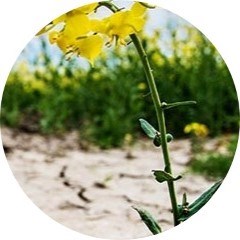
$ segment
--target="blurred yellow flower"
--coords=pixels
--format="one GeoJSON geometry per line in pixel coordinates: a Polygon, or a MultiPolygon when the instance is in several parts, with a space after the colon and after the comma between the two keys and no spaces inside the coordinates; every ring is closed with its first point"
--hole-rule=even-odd
{"type": "Polygon", "coordinates": [[[185,126],[184,131],[184,133],[188,134],[191,133],[198,137],[206,137],[209,133],[209,131],[206,125],[195,122],[194,122],[192,123],[191,123],[185,126]]]}
{"type": "Polygon", "coordinates": [[[132,143],[133,139],[133,138],[132,134],[128,133],[126,133],[124,137],[124,141],[125,145],[130,145],[132,143]]]}
{"type": "Polygon", "coordinates": [[[144,82],[142,82],[138,84],[137,87],[139,90],[144,90],[148,87],[147,86],[144,82]]]}
{"type": "Polygon", "coordinates": [[[161,66],[165,64],[165,60],[164,59],[161,55],[160,52],[154,52],[151,57],[153,62],[157,65],[160,66],[161,66]]]}
{"type": "Polygon", "coordinates": [[[94,81],[98,81],[101,80],[102,75],[101,74],[100,72],[93,72],[92,74],[92,78],[94,81]]]}
{"type": "Polygon", "coordinates": [[[30,84],[29,89],[28,89],[30,92],[36,90],[34,91],[44,92],[46,89],[46,84],[42,81],[31,81],[30,84]]]}

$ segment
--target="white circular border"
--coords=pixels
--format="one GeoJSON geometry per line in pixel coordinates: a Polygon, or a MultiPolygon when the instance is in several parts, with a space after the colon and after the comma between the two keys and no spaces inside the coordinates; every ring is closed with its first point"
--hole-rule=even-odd
{"type": "MultiPolygon", "coordinates": [[[[240,52],[239,45],[240,41],[239,26],[240,18],[238,1],[232,0],[213,1],[201,0],[154,0],[145,1],[167,9],[187,20],[205,34],[218,50],[224,59],[232,75],[239,96],[240,87],[239,83],[240,77],[240,52]]],[[[7,163],[2,147],[1,146],[0,175],[0,239],[15,240],[19,239],[30,240],[56,239],[61,240],[75,240],[84,239],[89,240],[94,238],[80,234],[65,227],[51,219],[35,206],[22,190],[15,179],[7,163]]],[[[0,44],[0,80],[1,96],[8,75],[13,64],[21,51],[38,30],[47,23],[64,12],[79,6],[94,1],[82,0],[47,0],[49,1],[17,0],[0,1],[0,29],[1,33],[0,44]]],[[[230,236],[239,236],[239,224],[235,217],[240,213],[240,200],[239,147],[238,149],[231,168],[222,186],[206,206],[199,212],[186,222],[159,235],[150,237],[145,239],[159,239],[168,240],[183,239],[187,240],[218,239],[218,240],[225,239],[230,236]]]]}

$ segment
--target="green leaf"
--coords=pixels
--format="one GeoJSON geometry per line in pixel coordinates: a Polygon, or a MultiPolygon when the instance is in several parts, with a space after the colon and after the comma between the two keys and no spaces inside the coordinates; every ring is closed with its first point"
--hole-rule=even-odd
{"type": "Polygon", "coordinates": [[[158,132],[154,127],[145,120],[143,119],[139,119],[141,126],[141,127],[146,134],[149,138],[154,139],[156,135],[158,132]]]}
{"type": "Polygon", "coordinates": [[[206,191],[198,198],[191,204],[187,207],[187,211],[182,212],[179,216],[179,221],[184,221],[186,220],[200,210],[210,199],[218,189],[220,186],[222,182],[222,180],[216,183],[210,188],[206,191]]]}
{"type": "Polygon", "coordinates": [[[154,175],[157,181],[161,183],[167,181],[175,181],[181,179],[179,178],[183,178],[180,176],[174,177],[170,174],[164,171],[160,170],[153,170],[154,175]]]}
{"type": "Polygon", "coordinates": [[[152,233],[153,234],[155,235],[162,232],[162,231],[156,220],[153,218],[149,212],[143,209],[137,208],[138,207],[133,207],[133,209],[135,209],[138,213],[140,216],[142,220],[148,228],[152,233]]]}
{"type": "Polygon", "coordinates": [[[210,199],[213,195],[218,189],[220,186],[222,182],[222,180],[216,183],[210,188],[206,191],[196,200],[191,204],[189,206],[190,210],[193,211],[193,215],[195,213],[203,207],[210,199]]]}
{"type": "Polygon", "coordinates": [[[196,104],[196,101],[180,101],[182,102],[167,103],[163,102],[162,104],[162,108],[165,110],[166,109],[170,109],[176,107],[190,105],[196,104]]]}

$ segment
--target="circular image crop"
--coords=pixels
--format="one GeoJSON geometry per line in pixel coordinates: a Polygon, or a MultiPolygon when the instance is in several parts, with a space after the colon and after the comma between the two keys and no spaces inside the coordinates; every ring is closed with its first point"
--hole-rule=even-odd
{"type": "Polygon", "coordinates": [[[13,66],[5,86],[1,108],[1,130],[3,145],[10,167],[23,190],[40,209],[54,220],[78,232],[94,237],[112,239],[134,239],[158,234],[186,221],[204,207],[220,186],[230,167],[237,145],[239,125],[239,109],[237,96],[233,81],[226,65],[217,50],[205,36],[187,21],[166,10],[140,2],[102,1],[79,7],[60,16],[42,28],[23,50],[13,66]]]}

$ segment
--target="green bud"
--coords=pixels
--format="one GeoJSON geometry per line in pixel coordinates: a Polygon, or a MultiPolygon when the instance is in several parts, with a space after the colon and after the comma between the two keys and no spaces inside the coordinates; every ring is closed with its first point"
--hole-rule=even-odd
{"type": "Polygon", "coordinates": [[[171,142],[173,140],[173,136],[172,135],[168,133],[167,135],[166,133],[166,136],[167,142],[171,142]]]}
{"type": "Polygon", "coordinates": [[[154,138],[153,140],[153,144],[157,147],[161,146],[161,139],[160,135],[157,134],[154,138]]]}
{"type": "MultiPolygon", "coordinates": [[[[161,146],[161,138],[160,134],[156,134],[153,140],[153,144],[157,147],[161,146]]],[[[172,135],[168,133],[167,135],[166,133],[166,138],[167,142],[171,142],[173,140],[173,136],[172,135]]]]}

